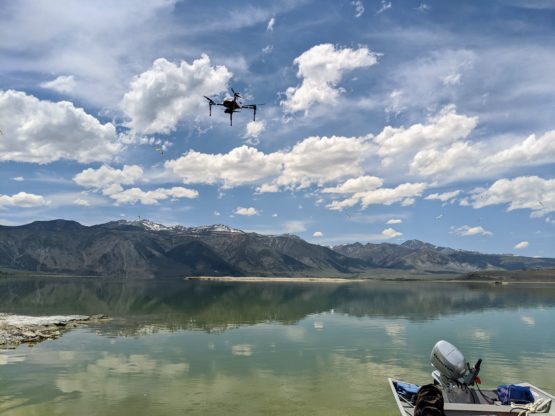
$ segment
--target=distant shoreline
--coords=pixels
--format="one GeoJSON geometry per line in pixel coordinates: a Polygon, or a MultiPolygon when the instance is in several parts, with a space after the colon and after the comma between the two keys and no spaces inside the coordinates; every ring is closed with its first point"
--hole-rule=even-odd
{"type": "Polygon", "coordinates": [[[188,280],[214,281],[221,282],[249,282],[262,283],[266,282],[297,283],[347,283],[368,281],[370,279],[350,278],[328,278],[324,277],[320,278],[316,277],[243,277],[221,276],[196,276],[192,277],[187,277],[183,279],[188,280]]]}

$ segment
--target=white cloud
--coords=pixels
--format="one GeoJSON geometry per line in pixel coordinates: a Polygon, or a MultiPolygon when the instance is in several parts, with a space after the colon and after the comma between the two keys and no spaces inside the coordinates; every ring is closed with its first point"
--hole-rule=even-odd
{"type": "Polygon", "coordinates": [[[473,194],[469,203],[475,208],[481,208],[487,206],[501,204],[509,204],[507,211],[511,211],[517,209],[528,209],[532,210],[531,217],[540,217],[555,211],[555,179],[545,179],[535,176],[524,176],[511,179],[503,179],[497,180],[489,189],[479,189],[473,194]]]}
{"type": "Polygon", "coordinates": [[[273,17],[268,21],[266,29],[269,32],[273,32],[275,23],[276,21],[275,17],[273,17]]]}
{"type": "Polygon", "coordinates": [[[336,200],[327,205],[328,208],[332,210],[338,210],[340,211],[346,208],[354,206],[360,203],[364,209],[370,205],[377,204],[390,205],[397,202],[400,202],[406,206],[414,203],[414,198],[412,197],[420,196],[426,188],[426,184],[422,183],[405,183],[399,185],[395,188],[379,188],[374,190],[363,192],[357,192],[348,198],[341,201],[336,200]]]}
{"type": "Polygon", "coordinates": [[[228,154],[209,154],[197,152],[192,150],[177,159],[165,162],[165,167],[171,170],[182,179],[183,183],[201,183],[208,184],[223,183],[223,188],[230,188],[241,185],[258,183],[267,178],[277,176],[280,171],[280,157],[275,154],[265,154],[252,147],[242,146],[232,149],[228,154]]]}
{"type": "Polygon", "coordinates": [[[20,176],[16,176],[18,177],[13,177],[12,180],[19,182],[20,182],[24,181],[24,177],[20,176]]]}
{"type": "Polygon", "coordinates": [[[78,198],[73,201],[74,204],[82,206],[90,206],[90,202],[87,200],[82,198],[78,198]]]}
{"type": "Polygon", "coordinates": [[[256,188],[256,193],[260,194],[265,193],[274,193],[279,192],[279,187],[275,184],[262,184],[262,185],[256,188]]]}
{"type": "Polygon", "coordinates": [[[47,89],[51,89],[57,92],[62,93],[72,93],[76,87],[76,83],[73,75],[61,75],[53,80],[44,82],[40,84],[40,87],[47,89]]]}
{"type": "Polygon", "coordinates": [[[460,236],[464,236],[485,235],[493,235],[493,233],[484,229],[482,226],[478,226],[472,227],[465,225],[464,226],[457,228],[456,227],[453,231],[454,233],[460,236]]]}
{"type": "Polygon", "coordinates": [[[268,55],[268,54],[272,53],[274,47],[272,46],[274,45],[266,45],[261,51],[264,55],[268,55]]]}
{"type": "Polygon", "coordinates": [[[286,99],[280,103],[286,111],[291,113],[302,111],[306,114],[313,105],[320,103],[326,103],[326,105],[334,105],[342,91],[337,85],[341,80],[345,72],[360,68],[372,66],[377,63],[377,55],[364,46],[358,49],[344,48],[337,48],[331,44],[320,44],[306,51],[294,60],[294,64],[298,65],[297,77],[302,79],[300,87],[289,87],[286,91],[286,99]]]}
{"type": "Polygon", "coordinates": [[[124,165],[123,169],[118,169],[105,165],[104,165],[97,169],[88,168],[73,177],[74,182],[81,186],[98,190],[102,190],[105,195],[111,194],[113,190],[121,189],[121,185],[131,185],[137,182],[143,175],[143,170],[140,166],[134,165],[124,165]]]}
{"type": "Polygon", "coordinates": [[[492,165],[498,167],[505,167],[512,168],[513,166],[532,165],[538,165],[544,163],[551,163],[555,162],[555,130],[551,130],[539,137],[533,134],[528,137],[522,142],[517,142],[503,150],[484,158],[482,164],[484,166],[492,165]]]}
{"type": "Polygon", "coordinates": [[[65,101],[55,103],[48,101],[40,100],[35,97],[18,91],[0,91],[0,122],[5,138],[14,138],[0,141],[0,160],[37,163],[47,163],[62,159],[76,160],[81,163],[89,163],[95,161],[107,161],[112,159],[114,155],[122,150],[122,145],[117,142],[117,136],[115,126],[110,123],[103,124],[80,108],[76,108],[72,103],[65,101]]]}
{"type": "Polygon", "coordinates": [[[213,213],[214,216],[219,216],[222,214],[218,211],[216,209],[213,213]]]}
{"type": "Polygon", "coordinates": [[[276,183],[281,186],[304,188],[314,183],[323,184],[351,176],[358,176],[364,172],[364,162],[368,156],[371,148],[371,144],[367,137],[350,137],[333,136],[331,137],[310,137],[298,143],[289,152],[279,152],[279,158],[283,165],[283,169],[276,183]]]}
{"type": "Polygon", "coordinates": [[[177,65],[163,58],[156,59],[151,68],[133,79],[129,90],[125,95],[122,102],[122,107],[129,119],[126,126],[135,131],[147,134],[158,133],[168,134],[175,129],[179,121],[183,119],[189,113],[196,113],[205,102],[203,95],[209,96],[226,91],[228,82],[232,75],[225,66],[212,66],[209,57],[203,54],[199,59],[195,60],[190,64],[183,60],[177,65]]]}
{"type": "Polygon", "coordinates": [[[171,170],[182,179],[184,183],[202,183],[209,184],[222,183],[225,189],[248,184],[255,184],[268,180],[274,182],[264,184],[258,188],[257,192],[276,192],[278,187],[305,188],[315,183],[320,185],[350,176],[360,175],[363,171],[364,162],[368,155],[371,145],[367,137],[353,138],[332,136],[334,137],[310,137],[298,143],[291,149],[266,154],[252,147],[246,146],[236,147],[226,154],[209,154],[190,151],[178,159],[167,161],[165,167],[171,170]]]}
{"type": "Polygon", "coordinates": [[[48,205],[48,202],[43,196],[24,192],[20,192],[11,196],[0,194],[0,208],[9,207],[15,207],[28,208],[40,206],[48,205]]]}
{"type": "Polygon", "coordinates": [[[402,219],[391,219],[387,221],[386,224],[390,225],[397,224],[401,224],[403,222],[402,219]]]}
{"type": "Polygon", "coordinates": [[[359,176],[361,177],[353,178],[349,179],[340,185],[334,187],[326,188],[321,191],[324,193],[350,193],[363,192],[373,190],[382,186],[384,181],[380,178],[372,176],[359,176]]]}
{"type": "Polygon", "coordinates": [[[514,247],[514,249],[518,249],[518,250],[527,248],[529,246],[529,242],[525,241],[524,241],[517,243],[514,247]]]}
{"type": "Polygon", "coordinates": [[[246,126],[246,132],[245,130],[244,138],[253,138],[258,139],[258,138],[264,131],[266,127],[266,125],[264,121],[250,121],[246,126]]]}
{"type": "Polygon", "coordinates": [[[198,197],[198,191],[182,187],[160,188],[150,191],[144,191],[139,188],[135,187],[115,193],[111,193],[109,196],[116,201],[116,205],[127,204],[134,204],[138,202],[145,205],[156,205],[160,201],[170,198],[175,199],[179,199],[183,198],[194,199],[198,197]]]}
{"type": "MultiPolygon", "coordinates": [[[[382,158],[382,166],[396,165],[399,161],[403,162],[426,149],[434,149],[439,146],[445,144],[449,144],[461,139],[465,138],[473,131],[476,126],[478,121],[478,117],[469,117],[457,114],[455,107],[451,105],[443,108],[437,115],[429,117],[427,124],[415,124],[407,128],[402,127],[396,128],[387,125],[374,139],[379,146],[378,153],[382,158]]],[[[417,173],[422,173],[420,168],[417,173]]]]}
{"type": "Polygon", "coordinates": [[[386,238],[393,238],[398,237],[403,235],[402,233],[392,228],[387,228],[383,230],[381,234],[386,238]]]}
{"type": "Polygon", "coordinates": [[[380,14],[391,8],[392,8],[392,3],[385,0],[382,0],[381,3],[381,7],[376,13],[376,14],[380,14]]]}
{"type": "Polygon", "coordinates": [[[313,237],[314,237],[318,238],[323,237],[324,234],[322,232],[318,231],[317,231],[313,233],[313,237]]]}
{"type": "Polygon", "coordinates": [[[442,193],[437,193],[431,194],[425,197],[424,199],[429,200],[438,200],[444,202],[448,201],[454,198],[459,195],[461,191],[460,190],[456,190],[454,191],[442,193]]]}
{"type": "Polygon", "coordinates": [[[360,0],[355,0],[351,2],[355,9],[355,17],[358,18],[362,16],[364,14],[365,10],[363,2],[360,0]]]}
{"type": "Polygon", "coordinates": [[[253,216],[259,213],[258,212],[254,207],[245,208],[247,207],[237,207],[235,211],[234,212],[235,214],[243,216],[253,216]]]}

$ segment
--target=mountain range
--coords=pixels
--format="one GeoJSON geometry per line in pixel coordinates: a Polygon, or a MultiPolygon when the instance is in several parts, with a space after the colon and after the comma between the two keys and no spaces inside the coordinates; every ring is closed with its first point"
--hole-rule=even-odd
{"type": "Polygon", "coordinates": [[[74,220],[37,221],[22,226],[0,226],[0,268],[23,271],[95,276],[135,278],[206,276],[370,276],[377,271],[411,273],[460,273],[481,270],[512,270],[536,268],[555,268],[555,258],[536,258],[499,254],[485,254],[436,246],[416,240],[410,240],[400,244],[364,244],[358,243],[329,247],[309,243],[294,235],[263,235],[239,230],[221,224],[201,227],[167,226],[146,220],[131,221],[123,220],[85,227],[74,220]]]}

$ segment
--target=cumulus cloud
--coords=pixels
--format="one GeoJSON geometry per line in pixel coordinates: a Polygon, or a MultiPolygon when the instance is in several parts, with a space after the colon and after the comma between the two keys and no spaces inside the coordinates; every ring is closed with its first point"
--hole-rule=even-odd
{"type": "Polygon", "coordinates": [[[444,202],[448,201],[454,198],[460,194],[461,192],[460,190],[456,190],[454,191],[442,193],[434,193],[427,196],[423,199],[430,200],[438,200],[444,202]]]}
{"type": "Polygon", "coordinates": [[[97,169],[90,168],[86,169],[73,177],[74,182],[81,186],[88,188],[92,188],[96,190],[103,190],[106,195],[112,192],[110,191],[116,189],[121,189],[121,185],[132,185],[143,176],[143,170],[140,166],[134,165],[126,165],[121,169],[113,168],[107,165],[104,165],[97,169]]]}
{"type": "Polygon", "coordinates": [[[425,189],[427,185],[423,183],[405,183],[399,185],[395,188],[380,188],[373,190],[362,192],[357,192],[348,198],[341,200],[332,201],[327,207],[332,210],[342,210],[349,207],[352,207],[360,203],[363,208],[376,204],[390,205],[399,201],[406,206],[414,203],[414,197],[420,196],[425,189]]]}
{"type": "Polygon", "coordinates": [[[138,202],[144,205],[155,205],[159,203],[159,201],[169,199],[167,198],[178,199],[185,198],[190,199],[194,199],[198,197],[198,191],[182,187],[160,188],[150,191],[144,191],[139,188],[136,187],[128,189],[122,191],[110,194],[109,197],[115,200],[117,205],[126,204],[134,204],[138,202]]]}
{"type": "Polygon", "coordinates": [[[364,46],[358,49],[344,48],[337,48],[331,44],[320,44],[306,51],[294,60],[294,64],[298,66],[297,78],[302,79],[300,87],[289,87],[286,91],[286,99],[280,103],[286,111],[291,113],[302,111],[306,114],[311,107],[319,103],[334,104],[342,92],[338,85],[346,72],[359,68],[368,67],[377,64],[377,55],[364,46]]]}
{"type": "Polygon", "coordinates": [[[53,90],[60,93],[72,93],[76,87],[76,83],[73,75],[62,75],[50,81],[47,81],[40,84],[40,87],[53,90]]]}
{"type": "Polygon", "coordinates": [[[78,198],[73,201],[74,204],[82,206],[90,206],[90,202],[87,200],[82,198],[78,198]]]}
{"type": "Polygon", "coordinates": [[[110,123],[103,124],[80,108],[76,108],[72,103],[65,101],[55,103],[50,101],[40,100],[33,96],[17,91],[0,91],[0,124],[5,137],[13,139],[0,141],[0,160],[37,163],[47,163],[62,159],[76,160],[81,163],[88,163],[96,161],[110,161],[123,147],[117,140],[116,127],[110,123]]]}
{"type": "Polygon", "coordinates": [[[472,196],[469,204],[475,208],[481,208],[487,206],[501,204],[508,204],[507,212],[517,209],[528,209],[532,211],[531,217],[541,217],[547,214],[555,211],[555,179],[544,179],[537,176],[523,176],[512,179],[501,179],[497,181],[487,189],[477,189],[472,196]]]}
{"type": "Polygon", "coordinates": [[[384,181],[380,178],[373,176],[359,176],[361,177],[353,178],[349,179],[340,185],[333,187],[325,188],[321,191],[324,193],[352,193],[363,192],[373,190],[382,186],[384,181]]]}
{"type": "Polygon", "coordinates": [[[383,230],[381,234],[386,238],[389,238],[387,239],[398,237],[403,235],[402,233],[392,228],[387,228],[383,230]]]}
{"type": "Polygon", "coordinates": [[[323,237],[324,234],[322,232],[318,231],[317,231],[313,233],[313,237],[314,237],[318,238],[323,237]]]}
{"type": "Polygon", "coordinates": [[[403,222],[402,219],[391,219],[387,221],[386,224],[390,225],[397,224],[401,224],[403,222]]]}
{"type": "Polygon", "coordinates": [[[483,166],[491,165],[499,167],[506,167],[510,168],[519,165],[539,165],[543,163],[551,163],[555,162],[555,130],[550,130],[538,138],[534,133],[521,142],[517,142],[502,150],[483,159],[483,166]]]}
{"type": "Polygon", "coordinates": [[[15,207],[28,208],[47,205],[48,202],[43,196],[24,192],[20,192],[11,196],[0,194],[0,208],[9,207],[15,207]]]}
{"type": "Polygon", "coordinates": [[[254,139],[258,139],[260,135],[265,131],[266,125],[264,121],[250,121],[246,126],[246,130],[244,135],[243,137],[249,139],[247,138],[254,139]]]}
{"type": "Polygon", "coordinates": [[[135,131],[147,134],[160,133],[167,134],[175,129],[179,121],[186,117],[187,113],[196,113],[205,102],[203,95],[211,95],[218,94],[227,90],[227,83],[233,74],[224,66],[212,66],[209,57],[203,54],[200,58],[195,60],[190,64],[183,60],[178,65],[163,58],[156,59],[151,68],[133,79],[130,86],[130,90],[125,94],[122,103],[122,107],[129,119],[126,125],[135,131]]]}
{"type": "Polygon", "coordinates": [[[305,188],[315,183],[320,185],[347,177],[359,175],[364,171],[363,166],[371,145],[367,137],[355,138],[333,136],[331,137],[310,137],[298,143],[291,149],[266,154],[252,147],[246,146],[236,147],[226,154],[211,154],[189,151],[178,159],[167,161],[165,167],[171,170],[186,183],[221,184],[226,188],[269,181],[258,188],[257,192],[275,192],[279,187],[298,188],[305,188]]]}
{"type": "Polygon", "coordinates": [[[253,216],[259,213],[258,212],[254,207],[245,208],[247,207],[237,207],[235,211],[234,212],[235,214],[243,216],[253,216]]]}
{"type": "Polygon", "coordinates": [[[279,154],[266,154],[246,145],[232,149],[228,154],[211,154],[189,151],[178,159],[165,162],[165,167],[171,170],[182,179],[185,184],[196,183],[211,184],[222,183],[224,188],[230,188],[241,185],[257,183],[264,179],[278,175],[281,167],[279,154]]]}
{"type": "Polygon", "coordinates": [[[122,185],[132,185],[138,182],[143,176],[143,170],[140,166],[134,165],[124,165],[122,169],[118,169],[105,165],[97,169],[90,168],[86,169],[73,177],[74,182],[84,187],[100,191],[104,195],[108,196],[115,201],[117,205],[126,204],[134,204],[138,202],[145,205],[153,205],[158,204],[160,200],[185,198],[194,199],[198,197],[198,191],[183,187],[161,188],[153,190],[145,191],[137,187],[124,189],[122,185]]]}
{"type": "Polygon", "coordinates": [[[464,236],[485,235],[493,235],[493,233],[484,229],[482,226],[478,226],[472,227],[465,225],[464,226],[453,229],[453,233],[460,236],[464,236]]]}
{"type": "Polygon", "coordinates": [[[364,14],[365,10],[363,2],[360,0],[355,0],[351,2],[355,9],[355,17],[358,18],[362,16],[364,14]]]}
{"type": "Polygon", "coordinates": [[[367,137],[345,137],[339,136],[317,137],[308,138],[298,143],[288,152],[278,152],[284,168],[276,183],[281,186],[305,188],[313,183],[322,184],[351,176],[357,176],[363,173],[365,161],[371,148],[371,144],[367,137]]]}
{"type": "Polygon", "coordinates": [[[514,249],[518,249],[518,250],[527,248],[529,246],[529,242],[527,241],[523,241],[518,243],[514,246],[514,249]]]}
{"type": "Polygon", "coordinates": [[[450,105],[445,107],[436,115],[429,117],[426,124],[417,123],[407,128],[403,127],[395,128],[387,125],[374,139],[379,146],[378,153],[382,160],[382,165],[389,166],[400,161],[405,161],[418,154],[425,149],[433,149],[444,144],[448,144],[467,137],[474,129],[478,122],[478,118],[457,114],[455,106],[450,105]]]}

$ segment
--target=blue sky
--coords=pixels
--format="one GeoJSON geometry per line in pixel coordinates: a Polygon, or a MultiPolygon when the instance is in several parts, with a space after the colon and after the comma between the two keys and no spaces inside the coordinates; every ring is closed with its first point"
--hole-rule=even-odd
{"type": "Polygon", "coordinates": [[[59,218],[73,219],[88,225],[112,220],[145,218],[166,224],[201,225],[219,223],[262,233],[294,233],[312,242],[327,245],[355,242],[399,242],[414,238],[445,246],[489,252],[555,257],[555,209],[555,49],[555,3],[546,0],[446,1],[222,1],[207,2],[164,0],[129,2],[39,1],[0,2],[0,193],[0,224],[9,225],[59,218]],[[264,103],[253,123],[250,110],[235,114],[233,128],[219,107],[209,116],[205,94],[222,100],[232,87],[242,92],[245,103],[264,103]]]}

